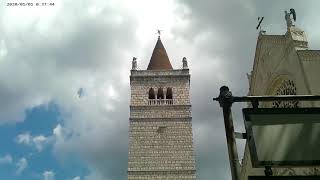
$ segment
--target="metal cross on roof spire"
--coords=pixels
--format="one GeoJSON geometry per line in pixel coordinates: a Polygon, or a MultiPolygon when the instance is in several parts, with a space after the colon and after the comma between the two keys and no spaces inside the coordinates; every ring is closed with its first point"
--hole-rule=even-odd
{"type": "Polygon", "coordinates": [[[264,18],[265,17],[258,17],[258,24],[256,28],[258,31],[259,27],[261,32],[261,24],[264,18]]]}
{"type": "Polygon", "coordinates": [[[159,38],[161,34],[161,30],[162,31],[164,30],[157,29],[157,33],[155,33],[159,35],[158,36],[159,38]]]}

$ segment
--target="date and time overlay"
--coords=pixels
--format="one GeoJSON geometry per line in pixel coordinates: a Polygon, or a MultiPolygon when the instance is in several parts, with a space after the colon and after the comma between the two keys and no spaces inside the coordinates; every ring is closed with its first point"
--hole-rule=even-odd
{"type": "Polygon", "coordinates": [[[22,1],[24,2],[18,1],[14,1],[6,2],[6,6],[9,7],[44,7],[48,6],[46,7],[54,6],[56,5],[55,2],[48,2],[39,0],[39,1],[30,2],[22,1]]]}

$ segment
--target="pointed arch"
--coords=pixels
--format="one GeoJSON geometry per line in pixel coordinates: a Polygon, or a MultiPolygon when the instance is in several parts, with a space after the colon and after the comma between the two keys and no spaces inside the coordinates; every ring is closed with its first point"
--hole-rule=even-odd
{"type": "Polygon", "coordinates": [[[162,88],[159,88],[158,91],[157,95],[157,99],[164,99],[164,93],[162,88]]]}
{"type": "MultiPolygon", "coordinates": [[[[266,92],[267,95],[297,95],[297,89],[294,80],[289,75],[283,74],[275,77],[271,82],[266,92]]],[[[266,107],[281,108],[295,108],[299,107],[299,101],[275,101],[267,104],[266,107]]]]}
{"type": "Polygon", "coordinates": [[[166,93],[166,99],[172,99],[173,98],[172,89],[173,88],[168,87],[166,93]]]}
{"type": "Polygon", "coordinates": [[[149,91],[149,99],[155,99],[155,93],[153,88],[150,88],[149,91]]]}

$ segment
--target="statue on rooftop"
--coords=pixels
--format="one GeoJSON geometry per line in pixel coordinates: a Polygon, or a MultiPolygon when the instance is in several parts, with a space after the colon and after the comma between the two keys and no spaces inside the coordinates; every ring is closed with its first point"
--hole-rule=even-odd
{"type": "Polygon", "coordinates": [[[287,28],[288,27],[294,26],[292,22],[291,15],[292,15],[293,20],[296,21],[296,13],[294,9],[292,8],[291,7],[289,14],[286,10],[285,13],[285,19],[287,24],[287,28]]]}
{"type": "Polygon", "coordinates": [[[188,69],[188,66],[186,57],[183,57],[183,61],[182,59],[183,65],[183,69],[188,69]]]}
{"type": "Polygon", "coordinates": [[[134,57],[133,56],[132,65],[132,70],[137,70],[137,63],[136,59],[138,58],[134,57]]]}

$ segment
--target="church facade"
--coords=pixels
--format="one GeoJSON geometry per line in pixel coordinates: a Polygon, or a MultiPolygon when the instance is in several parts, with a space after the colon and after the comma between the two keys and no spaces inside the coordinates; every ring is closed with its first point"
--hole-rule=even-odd
{"type": "Polygon", "coordinates": [[[128,175],[128,180],[152,180],[169,179],[182,180],[196,180],[196,174],[192,129],[192,123],[190,95],[190,76],[186,58],[183,58],[183,69],[173,69],[165,49],[159,36],[151,57],[149,64],[146,70],[138,70],[137,65],[136,58],[133,59],[130,80],[131,94],[130,107],[129,130],[128,175]]]}
{"type": "MultiPolygon", "coordinates": [[[[285,12],[285,18],[287,22],[287,32],[283,35],[267,35],[264,31],[260,31],[257,42],[255,55],[253,69],[250,75],[248,75],[249,85],[249,95],[320,95],[320,50],[309,50],[308,43],[305,32],[293,24],[292,20],[287,12],[285,12]]],[[[273,174],[277,176],[288,175],[320,175],[320,167],[312,167],[304,168],[272,168],[273,174]]],[[[241,166],[241,180],[247,180],[249,175],[259,175],[264,176],[264,168],[252,168],[248,146],[246,144],[244,157],[241,166]]],[[[289,102],[275,102],[261,103],[259,107],[271,108],[286,107],[292,108],[299,107],[320,107],[320,102],[299,102],[291,101],[289,102]]]]}

